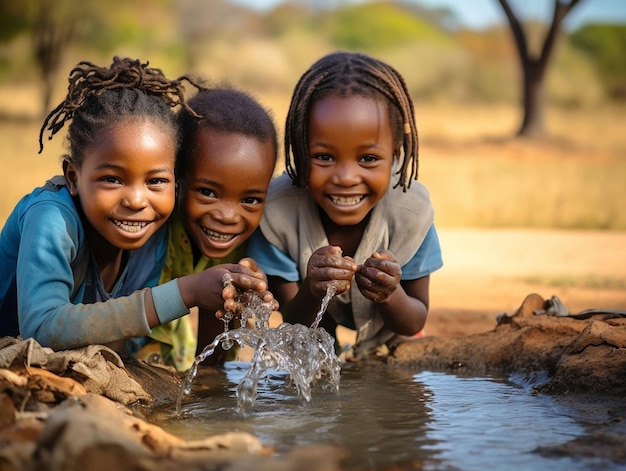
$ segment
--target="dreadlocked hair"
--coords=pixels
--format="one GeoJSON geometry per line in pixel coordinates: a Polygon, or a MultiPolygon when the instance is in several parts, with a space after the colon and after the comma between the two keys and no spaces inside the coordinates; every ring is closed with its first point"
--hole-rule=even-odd
{"type": "Polygon", "coordinates": [[[398,71],[388,64],[362,53],[334,52],[323,57],[313,64],[302,76],[295,87],[286,119],[284,148],[287,173],[298,188],[305,188],[308,184],[310,165],[310,156],[308,150],[308,131],[309,117],[315,102],[333,93],[344,98],[355,95],[369,97],[385,102],[395,141],[402,144],[403,149],[400,168],[396,173],[399,177],[394,187],[401,186],[405,192],[413,179],[417,180],[418,170],[418,136],[414,113],[414,106],[407,88],[405,81],[398,71]]]}
{"type": "Polygon", "coordinates": [[[274,160],[276,160],[278,149],[278,142],[276,129],[271,114],[258,103],[256,99],[247,93],[236,89],[227,84],[223,84],[214,88],[203,88],[194,96],[188,100],[188,107],[201,118],[197,118],[187,109],[180,109],[177,114],[177,118],[182,137],[181,143],[176,164],[176,172],[177,178],[184,177],[191,166],[198,132],[205,128],[210,128],[227,133],[235,133],[254,138],[262,142],[270,142],[274,150],[274,160]]]}
{"type": "Polygon", "coordinates": [[[148,67],[148,62],[142,63],[138,60],[114,57],[110,67],[100,67],[86,61],[81,62],[70,72],[67,96],[45,119],[39,134],[40,154],[43,149],[43,137],[46,130],[50,132],[48,141],[70,121],[67,138],[72,162],[79,167],[82,163],[86,150],[93,142],[99,131],[113,124],[122,122],[130,118],[145,118],[160,124],[164,131],[171,133],[176,150],[180,143],[179,131],[172,108],[178,105],[188,108],[184,96],[183,80],[194,86],[199,87],[189,76],[182,76],[175,80],[167,79],[160,69],[148,67]]]}

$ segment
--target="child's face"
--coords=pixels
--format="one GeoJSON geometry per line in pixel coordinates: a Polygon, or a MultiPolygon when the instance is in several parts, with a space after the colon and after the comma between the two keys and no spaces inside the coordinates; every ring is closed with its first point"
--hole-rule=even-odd
{"type": "Polygon", "coordinates": [[[70,163],[65,164],[65,174],[70,192],[73,196],[78,196],[85,216],[95,231],[113,246],[119,249],[130,250],[139,248],[164,224],[172,211],[175,203],[175,179],[174,175],[175,149],[171,135],[165,132],[155,124],[148,121],[128,121],[104,128],[86,151],[81,167],[77,168],[70,163]]]}
{"type": "Polygon", "coordinates": [[[274,163],[274,148],[271,142],[263,142],[254,137],[218,131],[206,126],[198,132],[191,164],[186,176],[179,181],[179,211],[182,222],[188,234],[202,254],[211,258],[223,258],[240,245],[254,232],[260,221],[266,198],[268,186],[273,173],[274,163]]]}
{"type": "Polygon", "coordinates": [[[386,107],[375,99],[357,96],[343,98],[336,95],[329,95],[314,104],[309,121],[309,138],[308,147],[311,161],[308,190],[312,197],[334,223],[341,225],[355,225],[361,222],[375,205],[383,198],[389,188],[394,157],[394,139],[386,107]]]}

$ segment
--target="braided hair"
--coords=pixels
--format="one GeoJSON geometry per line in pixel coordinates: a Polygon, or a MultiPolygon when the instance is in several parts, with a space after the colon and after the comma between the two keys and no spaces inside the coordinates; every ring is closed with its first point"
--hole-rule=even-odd
{"type": "Polygon", "coordinates": [[[110,67],[100,67],[86,61],[81,62],[70,72],[67,96],[45,119],[39,134],[40,154],[43,149],[43,137],[45,132],[49,131],[49,141],[70,120],[67,139],[70,150],[70,158],[77,167],[81,166],[86,150],[93,142],[99,131],[129,118],[145,117],[160,124],[163,130],[172,134],[174,146],[178,149],[180,138],[178,127],[171,109],[177,105],[187,107],[184,95],[183,80],[197,87],[199,86],[187,75],[174,80],[167,79],[161,70],[148,67],[148,62],[142,63],[138,60],[114,57],[110,67]]]}
{"type": "Polygon", "coordinates": [[[326,55],[313,64],[301,77],[294,90],[286,120],[284,146],[287,173],[298,188],[305,188],[308,184],[310,165],[310,156],[308,150],[308,133],[309,117],[315,103],[328,95],[335,94],[341,97],[347,97],[355,95],[369,97],[383,101],[387,107],[395,141],[402,144],[403,152],[398,181],[393,187],[401,186],[405,192],[410,185],[412,179],[417,179],[418,169],[418,135],[414,115],[414,107],[404,79],[397,70],[388,64],[365,54],[339,51],[326,55]]]}
{"type": "Polygon", "coordinates": [[[176,163],[176,172],[177,178],[184,177],[191,166],[197,134],[203,128],[209,128],[228,133],[235,133],[255,138],[262,142],[271,142],[274,150],[274,159],[276,160],[278,147],[277,132],[272,118],[269,112],[265,109],[249,94],[226,85],[213,88],[206,88],[201,90],[188,101],[188,105],[200,118],[194,117],[189,110],[184,108],[179,110],[177,117],[182,139],[176,163]]]}

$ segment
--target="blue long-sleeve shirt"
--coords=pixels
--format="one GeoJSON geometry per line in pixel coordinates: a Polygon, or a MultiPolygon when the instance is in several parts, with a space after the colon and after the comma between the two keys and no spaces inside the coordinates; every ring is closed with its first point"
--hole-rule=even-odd
{"type": "MultiPolygon", "coordinates": [[[[63,179],[56,178],[21,199],[7,220],[0,236],[0,335],[32,337],[41,344],[59,350],[94,344],[104,344],[127,338],[147,335],[151,332],[146,317],[144,288],[157,285],[167,249],[167,225],[160,229],[143,247],[129,252],[127,263],[111,291],[105,289],[94,257],[87,243],[82,221],[73,199],[63,184],[63,179]]],[[[157,305],[157,314],[164,319],[183,314],[186,309],[182,306],[181,312],[167,315],[160,313],[157,305]]]]}

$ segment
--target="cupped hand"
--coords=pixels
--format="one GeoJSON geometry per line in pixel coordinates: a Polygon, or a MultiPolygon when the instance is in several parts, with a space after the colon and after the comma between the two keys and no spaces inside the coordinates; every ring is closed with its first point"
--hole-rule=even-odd
{"type": "Polygon", "coordinates": [[[264,278],[246,266],[239,264],[228,263],[214,266],[196,274],[185,277],[185,284],[188,284],[187,279],[191,280],[194,304],[200,308],[210,311],[216,311],[223,308],[225,300],[233,298],[240,292],[251,290],[252,291],[263,292],[267,290],[267,284],[264,278]]]}
{"type": "Polygon", "coordinates": [[[355,276],[358,287],[363,296],[372,301],[378,303],[386,301],[397,288],[400,282],[402,272],[400,267],[392,253],[386,249],[378,253],[373,253],[371,257],[366,260],[364,264],[358,266],[355,276]]]}
{"type": "Polygon", "coordinates": [[[235,317],[240,317],[245,308],[260,299],[263,308],[273,311],[278,310],[279,304],[271,292],[266,289],[267,284],[266,275],[258,266],[255,260],[251,258],[243,258],[238,264],[247,270],[242,277],[231,272],[224,275],[224,289],[222,290],[223,308],[216,311],[216,317],[221,319],[228,313],[235,317]],[[255,282],[250,288],[248,276],[252,276],[258,280],[263,282],[265,285],[255,282]]]}
{"type": "Polygon", "coordinates": [[[325,295],[330,284],[335,287],[335,294],[340,294],[348,290],[355,273],[357,267],[352,258],[347,256],[342,256],[342,251],[340,247],[336,246],[326,246],[315,251],[311,256],[307,265],[307,277],[312,294],[316,296],[321,296],[325,295]]]}

